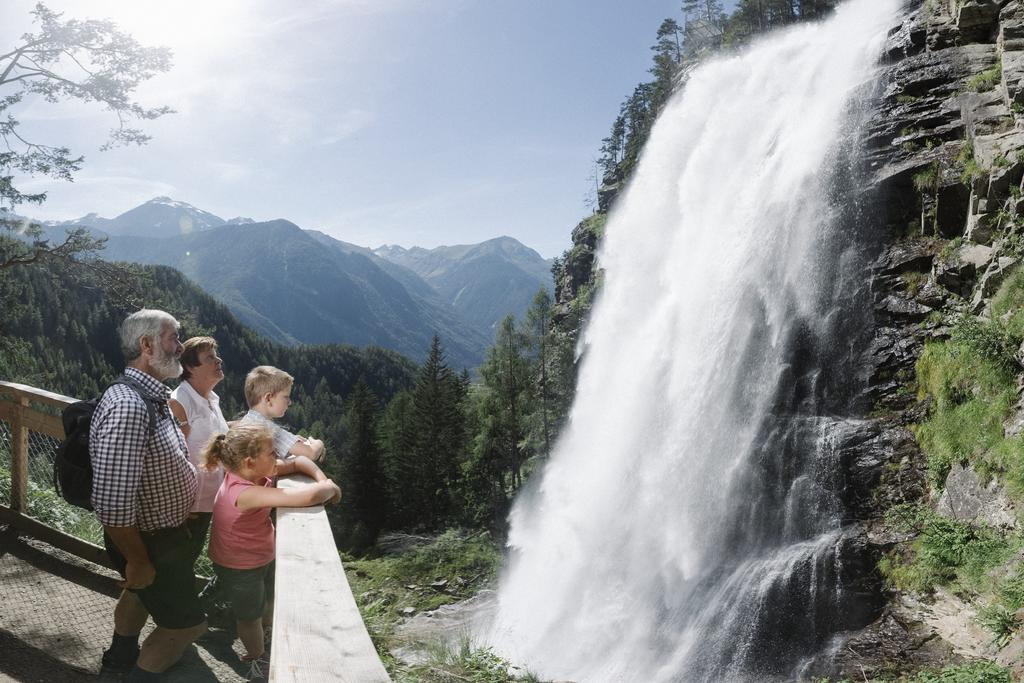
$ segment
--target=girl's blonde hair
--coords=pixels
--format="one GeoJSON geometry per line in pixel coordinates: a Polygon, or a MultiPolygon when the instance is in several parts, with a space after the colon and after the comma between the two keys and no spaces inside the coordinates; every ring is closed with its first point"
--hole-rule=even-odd
{"type": "Polygon", "coordinates": [[[204,469],[213,470],[219,465],[230,471],[236,472],[240,469],[246,457],[257,458],[268,444],[273,444],[273,436],[269,428],[262,424],[251,422],[234,422],[226,434],[218,434],[208,442],[202,453],[202,461],[204,469]]]}

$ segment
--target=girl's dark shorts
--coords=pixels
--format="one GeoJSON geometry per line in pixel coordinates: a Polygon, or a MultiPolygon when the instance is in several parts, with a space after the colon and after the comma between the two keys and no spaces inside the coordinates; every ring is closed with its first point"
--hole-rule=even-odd
{"type": "MultiPolygon", "coordinates": [[[[188,523],[178,527],[161,529],[150,532],[139,532],[156,572],[155,581],[145,588],[131,590],[137,595],[152,617],[157,626],[169,629],[184,629],[194,627],[204,622],[206,617],[198,598],[193,567],[195,558],[192,540],[193,533],[188,523]]],[[[104,545],[115,569],[124,577],[127,563],[124,556],[105,532],[104,545]]]]}
{"type": "Polygon", "coordinates": [[[266,565],[251,569],[235,569],[224,567],[214,563],[213,567],[217,577],[217,588],[219,597],[230,604],[237,619],[249,621],[262,616],[265,604],[273,597],[274,585],[275,565],[273,561],[266,565]]]}

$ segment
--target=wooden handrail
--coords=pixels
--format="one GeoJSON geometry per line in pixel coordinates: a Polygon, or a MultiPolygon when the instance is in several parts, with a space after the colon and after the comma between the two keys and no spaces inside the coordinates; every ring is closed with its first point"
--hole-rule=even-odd
{"type": "MultiPolygon", "coordinates": [[[[279,509],[277,517],[277,542],[274,629],[270,681],[336,681],[356,683],[383,683],[391,681],[367,632],[347,581],[323,506],[299,509],[279,509]]],[[[61,409],[77,399],[23,385],[0,381],[0,419],[9,422],[12,436],[11,459],[12,499],[10,509],[0,504],[0,521],[63,550],[101,565],[111,566],[104,549],[49,527],[26,515],[28,482],[28,432],[35,431],[59,439],[65,437],[60,417],[32,407],[32,402],[61,409]]],[[[279,487],[290,487],[309,480],[300,474],[280,480],[279,487]]]]}
{"type": "Polygon", "coordinates": [[[28,460],[29,450],[28,433],[32,431],[44,434],[56,439],[63,439],[65,435],[60,416],[40,411],[30,406],[34,402],[62,409],[77,399],[19,384],[0,381],[0,419],[9,423],[11,435],[11,503],[10,508],[0,505],[0,521],[62,550],[100,565],[110,567],[111,563],[104,548],[57,530],[27,516],[27,496],[29,480],[28,460]]]}
{"type": "Polygon", "coordinates": [[[29,431],[35,431],[59,439],[64,439],[64,430],[59,417],[31,409],[30,402],[37,402],[62,409],[76,400],[73,398],[41,390],[25,385],[0,381],[0,393],[9,397],[5,400],[0,398],[0,419],[7,421],[10,425],[11,439],[11,510],[23,514],[27,508],[29,431]]]}
{"type": "MultiPolygon", "coordinates": [[[[276,575],[275,583],[274,640],[271,650],[270,680],[278,682],[302,682],[385,683],[390,679],[366,630],[346,577],[323,506],[306,508],[278,508],[277,515],[276,575]]],[[[286,488],[313,481],[303,475],[293,475],[279,480],[278,487],[286,488]]]]}

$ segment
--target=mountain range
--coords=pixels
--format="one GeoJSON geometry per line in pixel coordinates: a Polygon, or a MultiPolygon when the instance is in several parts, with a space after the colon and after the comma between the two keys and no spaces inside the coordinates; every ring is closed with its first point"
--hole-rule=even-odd
{"type": "Polygon", "coordinates": [[[227,220],[183,202],[160,196],[109,220],[92,213],[77,220],[45,223],[48,232],[55,236],[70,227],[83,226],[108,238],[104,258],[175,267],[219,301],[223,302],[240,320],[271,339],[288,344],[346,343],[359,346],[376,345],[421,360],[435,332],[440,336],[453,366],[470,368],[478,366],[492,340],[496,323],[510,313],[521,318],[538,289],[551,286],[550,263],[511,237],[501,237],[478,244],[430,249],[387,246],[374,250],[345,242],[315,230],[304,230],[285,219],[257,222],[244,217],[227,220]]]}

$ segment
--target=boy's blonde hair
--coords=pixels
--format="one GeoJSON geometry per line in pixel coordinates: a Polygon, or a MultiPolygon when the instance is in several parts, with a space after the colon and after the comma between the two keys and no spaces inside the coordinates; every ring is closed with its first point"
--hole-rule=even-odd
{"type": "Polygon", "coordinates": [[[257,366],[250,371],[246,377],[244,389],[246,400],[250,408],[254,408],[266,394],[275,394],[291,387],[294,379],[289,373],[272,366],[257,366]]]}
{"type": "Polygon", "coordinates": [[[237,472],[241,467],[246,457],[255,458],[267,447],[273,448],[273,436],[269,428],[264,424],[252,422],[233,422],[227,433],[219,434],[210,440],[204,448],[201,457],[202,466],[207,470],[213,471],[219,465],[232,472],[237,472]]]}

